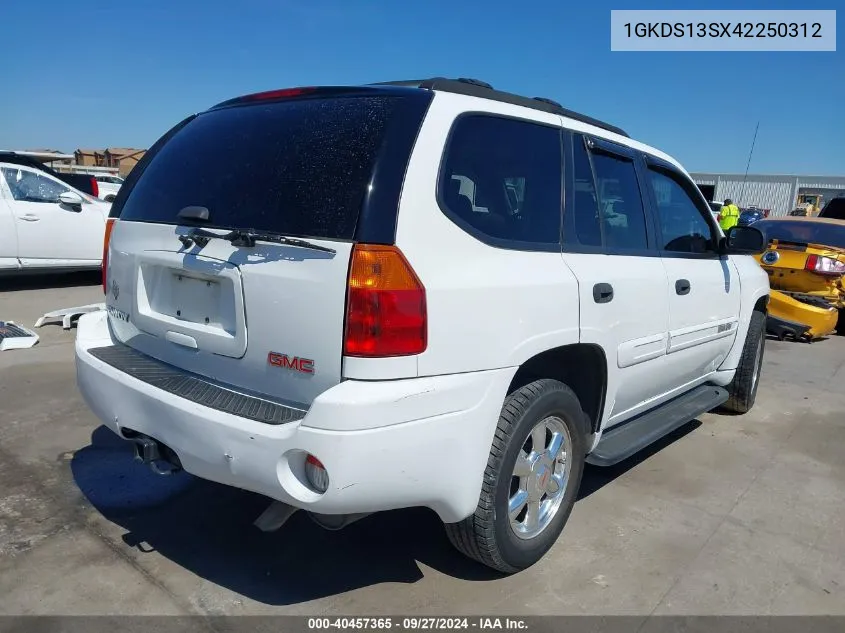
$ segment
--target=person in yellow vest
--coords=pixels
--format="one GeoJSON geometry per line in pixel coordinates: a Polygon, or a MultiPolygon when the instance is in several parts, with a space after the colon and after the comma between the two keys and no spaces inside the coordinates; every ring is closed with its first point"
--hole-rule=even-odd
{"type": "Polygon", "coordinates": [[[738,207],[734,205],[731,199],[726,199],[724,202],[724,206],[721,207],[719,214],[719,223],[722,230],[726,233],[731,228],[737,225],[739,221],[740,212],[738,207]]]}

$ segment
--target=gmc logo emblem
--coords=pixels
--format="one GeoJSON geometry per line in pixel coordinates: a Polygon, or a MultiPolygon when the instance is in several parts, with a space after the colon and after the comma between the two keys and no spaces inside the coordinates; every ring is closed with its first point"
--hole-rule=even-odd
{"type": "Polygon", "coordinates": [[[314,361],[310,359],[306,359],[297,357],[289,357],[288,355],[271,352],[268,355],[268,363],[272,366],[296,371],[301,373],[310,374],[314,374],[314,361]]]}

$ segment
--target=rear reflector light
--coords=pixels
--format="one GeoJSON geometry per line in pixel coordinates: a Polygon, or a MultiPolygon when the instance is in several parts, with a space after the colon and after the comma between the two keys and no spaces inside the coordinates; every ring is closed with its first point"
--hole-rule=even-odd
{"type": "Polygon", "coordinates": [[[350,266],[344,347],[344,355],[360,357],[384,357],[414,355],[425,351],[427,344],[427,318],[425,289],[398,247],[392,246],[358,244],[354,247],[350,266]]]}
{"type": "Polygon", "coordinates": [[[100,197],[99,196],[99,186],[97,181],[96,178],[92,177],[91,180],[92,191],[92,195],[96,198],[100,197]]]}
{"type": "Polygon", "coordinates": [[[836,276],[845,274],[845,264],[833,258],[812,254],[807,257],[805,266],[805,270],[824,275],[836,276]]]}
{"type": "Polygon", "coordinates": [[[108,257],[109,246],[111,234],[116,220],[115,218],[108,218],[106,222],[103,243],[102,268],[101,275],[102,273],[102,280],[103,292],[107,293],[107,279],[108,257]]]}
{"type": "Polygon", "coordinates": [[[315,456],[308,454],[306,458],[305,467],[306,478],[314,490],[322,494],[328,490],[329,480],[327,472],[323,464],[315,456]]]}

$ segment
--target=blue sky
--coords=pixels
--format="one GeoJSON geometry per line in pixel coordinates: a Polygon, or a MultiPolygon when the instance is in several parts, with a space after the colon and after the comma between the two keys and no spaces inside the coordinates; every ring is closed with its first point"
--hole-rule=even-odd
{"type": "MultiPolygon", "coordinates": [[[[466,76],[482,79],[503,90],[552,98],[569,107],[622,126],[633,136],[673,154],[691,171],[743,172],[756,121],[760,126],[751,172],[845,175],[845,43],[834,53],[627,53],[610,51],[610,9],[678,9],[678,2],[650,0],[537,1],[533,0],[246,0],[221,3],[211,0],[148,0],[144,2],[40,0],[4,2],[0,30],[2,98],[0,102],[0,148],[146,147],[179,119],[229,97],[258,90],[299,85],[360,83],[431,76],[466,76]]],[[[684,8],[801,9],[802,2],[745,0],[740,6],[727,1],[686,3],[684,8]]],[[[812,9],[842,9],[841,0],[817,0],[812,9]]]]}

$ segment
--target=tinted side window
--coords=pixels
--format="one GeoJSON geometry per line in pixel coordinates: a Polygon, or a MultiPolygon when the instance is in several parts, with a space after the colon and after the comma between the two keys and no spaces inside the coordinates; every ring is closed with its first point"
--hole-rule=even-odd
{"type": "Polygon", "coordinates": [[[677,179],[661,171],[649,167],[649,174],[656,202],[661,233],[661,249],[668,251],[690,253],[707,253],[716,251],[712,228],[692,198],[677,179]]]}
{"type": "Polygon", "coordinates": [[[633,161],[599,152],[593,152],[592,157],[596,180],[602,225],[605,241],[605,246],[611,249],[646,249],[648,245],[643,204],[633,161]]]}
{"type": "Polygon", "coordinates": [[[439,184],[441,203],[447,215],[463,227],[499,241],[558,245],[560,237],[562,168],[560,130],[517,120],[481,115],[471,115],[460,118],[453,128],[439,184]]]}
{"type": "Polygon", "coordinates": [[[576,236],[579,243],[584,246],[600,247],[603,243],[598,208],[598,200],[589,156],[582,137],[575,135],[573,139],[573,169],[574,181],[573,204],[573,220],[576,236]]]}

